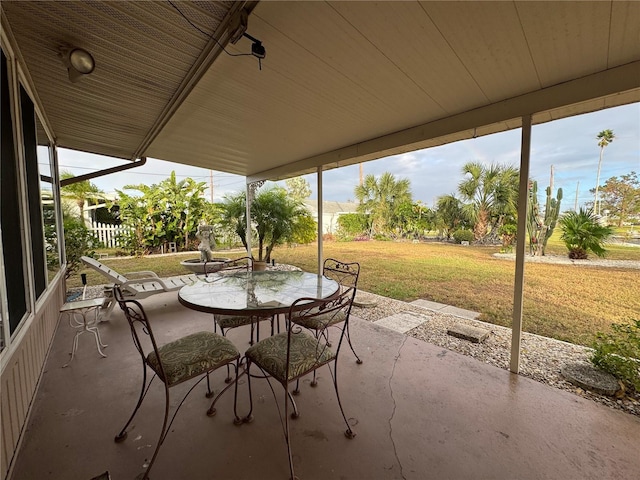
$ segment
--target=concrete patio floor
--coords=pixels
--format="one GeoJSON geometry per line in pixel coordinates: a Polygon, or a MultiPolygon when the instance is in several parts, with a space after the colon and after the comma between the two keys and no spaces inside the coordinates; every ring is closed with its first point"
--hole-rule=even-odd
{"type": "MultiPolygon", "coordinates": [[[[338,372],[344,409],[358,437],[348,440],[327,369],[320,370],[319,387],[311,388],[307,379],[297,400],[301,415],[291,423],[294,460],[299,479],[608,479],[638,479],[640,420],[573,395],[353,317],[352,336],[364,363],[358,366],[348,348],[342,352],[338,372]]],[[[108,470],[114,480],[133,480],[143,469],[143,464],[153,451],[161,425],[165,395],[159,382],[155,381],[123,444],[112,441],[130,414],[140,391],[141,368],[122,312],[116,309],[110,321],[99,324],[108,357],[100,359],[91,335],[81,335],[78,353],[69,368],[61,368],[67,361],[74,333],[63,318],[59,326],[11,477],[15,480],[65,479],[86,480],[108,470]]],[[[183,406],[151,472],[152,479],[288,479],[289,475],[285,442],[272,395],[264,379],[253,381],[255,421],[238,427],[232,424],[233,390],[219,400],[217,416],[210,418],[205,414],[210,402],[204,395],[205,385],[198,386],[183,406]]],[[[142,302],[162,343],[188,333],[212,328],[212,316],[186,309],[178,303],[175,292],[150,297],[142,302]]],[[[230,332],[230,337],[242,352],[248,345],[249,331],[243,328],[230,332]]],[[[246,378],[240,384],[239,414],[248,410],[246,378]]],[[[223,371],[214,375],[214,387],[222,386],[223,371]]],[[[172,388],[172,399],[179,399],[184,387],[172,388]]],[[[283,396],[280,385],[274,385],[280,403],[283,396]]]]}

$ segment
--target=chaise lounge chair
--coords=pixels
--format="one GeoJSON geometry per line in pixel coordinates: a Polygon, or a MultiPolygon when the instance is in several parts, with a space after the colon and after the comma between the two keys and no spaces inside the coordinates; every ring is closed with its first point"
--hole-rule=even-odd
{"type": "MultiPolygon", "coordinates": [[[[161,278],[155,273],[151,271],[127,272],[126,276],[117,272],[91,257],[84,256],[80,258],[84,264],[100,273],[108,279],[110,284],[118,285],[127,299],[142,299],[158,293],[175,291],[198,280],[198,278],[195,274],[191,274],[173,277],[161,278]]],[[[103,312],[101,316],[101,320],[107,320],[109,317],[115,305],[111,288],[108,291],[108,302],[103,308],[103,312]]]]}

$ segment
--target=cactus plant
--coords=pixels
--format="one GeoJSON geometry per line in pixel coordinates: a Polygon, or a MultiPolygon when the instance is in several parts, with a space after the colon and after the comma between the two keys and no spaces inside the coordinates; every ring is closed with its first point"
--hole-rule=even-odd
{"type": "Polygon", "coordinates": [[[529,202],[527,216],[527,229],[529,237],[529,245],[530,255],[544,256],[547,243],[555,228],[558,219],[563,192],[561,188],[558,188],[556,198],[552,198],[551,186],[546,188],[546,202],[543,216],[539,206],[538,197],[537,182],[535,181],[530,185],[529,192],[529,202]]]}

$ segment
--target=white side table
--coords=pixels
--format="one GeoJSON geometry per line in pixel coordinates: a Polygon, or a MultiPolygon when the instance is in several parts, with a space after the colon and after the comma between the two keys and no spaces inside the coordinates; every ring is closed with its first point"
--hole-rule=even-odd
{"type": "Polygon", "coordinates": [[[90,332],[94,335],[98,352],[102,357],[106,357],[100,347],[107,347],[107,345],[102,343],[97,325],[99,312],[106,299],[104,298],[96,298],[65,303],[60,310],[60,313],[68,314],[69,324],[72,328],[77,329],[73,340],[70,360],[63,367],[67,367],[74,358],[78,345],[78,339],[81,334],[85,332],[90,332]]]}

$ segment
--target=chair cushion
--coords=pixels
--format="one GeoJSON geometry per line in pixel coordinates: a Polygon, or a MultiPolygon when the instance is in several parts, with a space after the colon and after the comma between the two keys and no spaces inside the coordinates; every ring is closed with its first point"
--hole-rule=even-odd
{"type": "MultiPolygon", "coordinates": [[[[165,382],[169,385],[174,385],[203,373],[217,368],[238,359],[240,355],[234,344],[222,336],[212,332],[198,332],[179,339],[162,346],[158,350],[166,376],[165,382]]],[[[157,357],[155,352],[151,352],[147,357],[147,361],[151,368],[161,377],[160,368],[157,357]]]]}
{"type": "Polygon", "coordinates": [[[253,319],[249,316],[223,315],[215,315],[215,320],[219,326],[223,329],[229,329],[251,324],[252,320],[253,319]]]}
{"type": "MultiPolygon", "coordinates": [[[[295,379],[327,363],[335,358],[335,354],[326,344],[303,332],[291,333],[290,364],[287,382],[295,379]]],[[[262,340],[248,349],[245,354],[251,361],[255,363],[281,383],[285,383],[287,348],[287,333],[285,332],[262,340]]]]}
{"type": "Polygon", "coordinates": [[[253,320],[254,321],[272,320],[272,316],[266,317],[237,316],[233,315],[221,315],[215,314],[215,320],[219,326],[223,329],[229,329],[251,324],[253,320]]]}
{"type": "Polygon", "coordinates": [[[292,318],[293,322],[306,328],[313,330],[321,330],[325,328],[345,321],[346,319],[346,313],[342,310],[328,314],[322,314],[312,317],[300,316],[296,317],[295,314],[292,318]]]}

